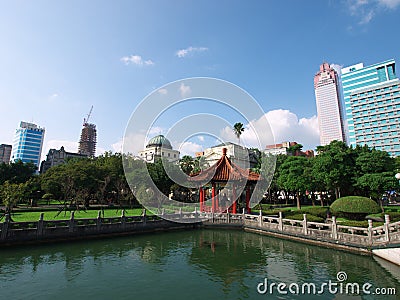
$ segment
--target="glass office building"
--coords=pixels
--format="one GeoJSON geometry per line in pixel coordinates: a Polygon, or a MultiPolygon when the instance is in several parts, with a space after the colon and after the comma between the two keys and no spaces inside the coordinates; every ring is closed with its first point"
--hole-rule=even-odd
{"type": "Polygon", "coordinates": [[[37,166],[39,166],[41,155],[45,129],[39,127],[35,124],[25,122],[21,122],[19,127],[16,131],[13,144],[12,161],[22,160],[24,162],[33,162],[37,166]]]}
{"type": "Polygon", "coordinates": [[[349,144],[354,147],[356,145],[365,145],[389,152],[392,156],[400,156],[400,123],[399,119],[400,115],[400,81],[395,75],[395,60],[389,60],[384,62],[365,67],[362,63],[348,67],[342,69],[342,75],[341,75],[347,121],[348,122],[349,144]]]}

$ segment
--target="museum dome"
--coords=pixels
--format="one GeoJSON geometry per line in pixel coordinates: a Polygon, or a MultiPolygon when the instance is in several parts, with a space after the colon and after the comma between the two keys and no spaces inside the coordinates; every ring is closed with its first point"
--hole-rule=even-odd
{"type": "Polygon", "coordinates": [[[146,148],[153,147],[161,147],[169,149],[173,149],[172,148],[170,141],[162,135],[158,135],[150,139],[146,147],[146,148]]]}

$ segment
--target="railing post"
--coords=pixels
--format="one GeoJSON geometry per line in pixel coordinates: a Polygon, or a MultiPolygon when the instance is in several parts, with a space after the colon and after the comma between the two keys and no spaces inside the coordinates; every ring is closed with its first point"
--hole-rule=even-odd
{"type": "Polygon", "coordinates": [[[228,209],[227,212],[227,223],[230,224],[230,214],[228,209]]]}
{"type": "Polygon", "coordinates": [[[142,211],[142,220],[143,224],[146,224],[146,218],[147,220],[146,215],[146,210],[145,207],[142,211]]]}
{"type": "Polygon", "coordinates": [[[390,216],[387,214],[385,214],[385,222],[384,226],[385,230],[385,241],[389,242],[390,240],[390,234],[389,230],[390,216]]]}
{"type": "Polygon", "coordinates": [[[71,211],[71,215],[69,223],[69,232],[73,232],[74,230],[74,224],[75,226],[74,222],[75,224],[74,217],[74,211],[71,211]]]}
{"type": "Polygon", "coordinates": [[[44,212],[40,213],[40,217],[38,221],[37,228],[37,236],[41,236],[43,235],[44,221],[44,213],[42,213],[44,212]]]}
{"type": "Polygon", "coordinates": [[[125,215],[125,211],[126,210],[122,209],[121,220],[121,225],[122,229],[125,229],[126,220],[125,215]]]}
{"type": "Polygon", "coordinates": [[[282,212],[279,212],[278,226],[280,231],[283,231],[283,221],[282,212]]]}
{"type": "Polygon", "coordinates": [[[307,215],[305,214],[303,214],[303,233],[304,235],[308,235],[308,232],[307,225],[308,227],[307,222],[307,215]]]}
{"type": "Polygon", "coordinates": [[[98,231],[100,231],[102,222],[101,213],[102,213],[100,209],[98,212],[98,214],[96,222],[96,226],[98,231]]]}
{"type": "Polygon", "coordinates": [[[259,227],[262,227],[263,220],[262,219],[263,215],[262,217],[262,211],[260,208],[259,213],[259,227]]]}
{"type": "Polygon", "coordinates": [[[336,217],[334,216],[332,216],[332,238],[336,240],[338,239],[337,228],[337,224],[336,217]]]}
{"type": "Polygon", "coordinates": [[[9,225],[11,220],[10,217],[11,216],[7,213],[5,216],[5,220],[2,225],[1,239],[4,240],[7,238],[8,234],[9,225]]]}
{"type": "Polygon", "coordinates": [[[161,216],[164,216],[165,212],[165,208],[162,208],[161,212],[161,216]]]}
{"type": "Polygon", "coordinates": [[[179,208],[179,220],[182,220],[183,216],[182,215],[182,208],[179,208]]]}
{"type": "Polygon", "coordinates": [[[198,214],[197,207],[195,207],[194,218],[195,216],[195,222],[199,221],[198,220],[198,214]]]}
{"type": "Polygon", "coordinates": [[[372,245],[373,241],[372,242],[373,230],[373,221],[370,219],[368,219],[368,237],[370,245],[372,245]]]}

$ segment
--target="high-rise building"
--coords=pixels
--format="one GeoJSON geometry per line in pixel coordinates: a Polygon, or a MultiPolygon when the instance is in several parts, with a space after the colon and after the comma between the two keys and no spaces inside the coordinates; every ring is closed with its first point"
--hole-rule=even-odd
{"type": "Polygon", "coordinates": [[[37,126],[36,124],[24,122],[20,122],[20,127],[16,130],[12,150],[12,161],[20,160],[23,162],[33,162],[37,166],[39,166],[40,159],[41,155],[45,129],[37,126]]]}
{"type": "Polygon", "coordinates": [[[345,136],[342,105],[340,99],[340,93],[337,72],[327,63],[325,62],[320,65],[320,70],[314,77],[314,85],[317,109],[320,135],[320,145],[325,146],[334,140],[345,141],[345,136]]]}
{"type": "Polygon", "coordinates": [[[80,138],[79,145],[78,153],[81,154],[86,155],[90,157],[94,157],[96,152],[97,134],[96,125],[94,124],[89,123],[85,122],[82,129],[80,138]]]}
{"type": "Polygon", "coordinates": [[[354,147],[356,145],[366,145],[377,148],[375,149],[387,151],[391,156],[400,156],[400,81],[395,74],[395,61],[392,59],[366,67],[361,63],[343,68],[341,77],[347,117],[349,133],[349,144],[354,147]]]}
{"type": "Polygon", "coordinates": [[[89,157],[94,157],[96,152],[97,136],[96,124],[89,123],[89,120],[93,109],[92,105],[91,108],[86,118],[84,118],[79,144],[78,153],[81,154],[85,155],[89,157]]]}
{"type": "Polygon", "coordinates": [[[1,162],[8,164],[10,162],[12,147],[11,145],[1,144],[0,147],[0,163],[3,163],[1,162]]]}

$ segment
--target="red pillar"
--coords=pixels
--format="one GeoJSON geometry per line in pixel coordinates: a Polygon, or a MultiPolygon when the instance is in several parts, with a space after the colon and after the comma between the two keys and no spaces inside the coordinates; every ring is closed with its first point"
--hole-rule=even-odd
{"type": "Polygon", "coordinates": [[[205,211],[205,194],[206,192],[203,187],[202,192],[202,203],[203,211],[205,211]]]}
{"type": "Polygon", "coordinates": [[[233,186],[232,193],[232,198],[234,202],[233,201],[232,212],[234,214],[238,213],[237,212],[237,199],[236,190],[235,186],[233,186]]]}
{"type": "Polygon", "coordinates": [[[251,213],[251,210],[249,205],[250,201],[250,188],[251,187],[247,186],[246,191],[246,209],[247,213],[251,213]]]}
{"type": "Polygon", "coordinates": [[[218,212],[219,212],[219,184],[218,187],[216,191],[215,207],[215,211],[218,212]]]}
{"type": "Polygon", "coordinates": [[[215,184],[213,181],[212,186],[212,203],[211,207],[212,211],[215,211],[215,184]]]}
{"type": "Polygon", "coordinates": [[[200,212],[203,212],[203,194],[204,192],[202,187],[200,187],[199,190],[199,196],[200,208],[200,212]]]}

